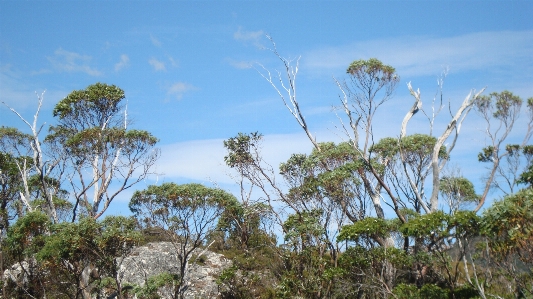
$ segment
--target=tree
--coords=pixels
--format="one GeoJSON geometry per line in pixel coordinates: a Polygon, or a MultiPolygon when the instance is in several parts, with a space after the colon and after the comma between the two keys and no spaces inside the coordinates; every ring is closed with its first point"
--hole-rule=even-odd
{"type": "Polygon", "coordinates": [[[31,211],[20,217],[17,220],[10,228],[5,239],[2,244],[2,249],[6,254],[6,259],[11,264],[17,265],[20,270],[17,278],[12,274],[4,278],[3,295],[9,294],[9,289],[13,290],[16,297],[42,298],[46,297],[46,290],[43,286],[45,279],[45,274],[40,266],[37,262],[34,256],[44,245],[45,239],[49,231],[50,223],[50,217],[40,211],[31,211]],[[14,286],[10,285],[14,282],[14,286]]]}
{"type": "Polygon", "coordinates": [[[495,265],[507,274],[509,282],[516,287],[515,292],[519,298],[525,298],[533,296],[533,215],[533,190],[529,189],[524,189],[514,194],[507,196],[502,200],[495,203],[484,211],[481,224],[483,233],[487,238],[487,250],[490,254],[495,265]]]}
{"type": "Polygon", "coordinates": [[[13,128],[2,128],[2,139],[9,141],[7,142],[2,142],[2,146],[8,148],[7,153],[14,153],[18,157],[32,156],[32,159],[23,158],[21,163],[17,164],[18,169],[24,185],[24,192],[20,192],[20,199],[29,211],[33,211],[29,203],[30,198],[30,194],[28,182],[30,172],[34,171],[39,179],[39,186],[46,201],[46,212],[54,222],[59,222],[53,198],[56,189],[48,185],[47,179],[52,177],[59,181],[61,180],[61,171],[57,172],[58,167],[62,161],[61,159],[49,159],[43,151],[41,140],[39,136],[44,125],[38,127],[37,123],[44,96],[44,92],[38,96],[38,106],[32,124],[22,117],[17,111],[3,103],[25,123],[31,129],[31,134],[25,134],[13,128]]]}
{"type": "Polygon", "coordinates": [[[217,221],[223,212],[224,204],[237,200],[232,195],[220,189],[209,188],[199,184],[189,184],[179,185],[172,183],[165,183],[159,186],[151,185],[145,190],[135,192],[129,204],[130,209],[145,227],[158,227],[164,229],[176,249],[176,253],[180,268],[174,296],[183,299],[189,283],[188,272],[188,266],[204,253],[211,244],[206,244],[207,237],[217,226],[217,221]],[[198,252],[201,247],[205,247],[204,251],[198,252]]]}
{"type": "Polygon", "coordinates": [[[8,153],[16,153],[15,157],[24,156],[32,156],[31,162],[25,159],[18,166],[26,191],[21,193],[21,201],[31,211],[28,181],[30,171],[34,171],[37,176],[42,194],[46,201],[46,212],[55,222],[59,222],[54,200],[58,188],[65,178],[70,185],[70,190],[74,195],[74,203],[72,221],[76,219],[79,206],[83,208],[82,212],[96,219],[102,215],[120,192],[129,188],[149,175],[152,167],[159,155],[159,151],[153,148],[158,140],[148,132],[140,130],[128,130],[127,112],[122,103],[125,97],[123,90],[113,85],[96,83],[83,90],[74,91],[56,104],[53,112],[60,124],[50,127],[50,134],[43,140],[39,137],[44,125],[38,126],[37,122],[43,100],[44,93],[38,96],[38,107],[31,124],[12,108],[7,107],[13,112],[30,128],[31,134],[26,135],[13,128],[3,128],[2,138],[9,141],[0,143],[4,148],[8,147],[8,153]],[[49,182],[59,183],[51,186],[49,182]]]}
{"type": "MultiPolygon", "coordinates": [[[[287,181],[296,183],[298,187],[290,189],[295,198],[301,198],[302,202],[309,199],[309,190],[322,190],[316,198],[322,204],[336,198],[343,216],[353,222],[340,225],[358,225],[375,216],[375,221],[387,223],[383,205],[388,205],[394,212],[398,223],[394,227],[401,227],[422,216],[439,218],[439,195],[446,191],[453,196],[453,189],[446,185],[441,188],[440,183],[450,183],[449,179],[443,178],[441,174],[458,139],[462,123],[484,90],[478,92],[470,91],[454,114],[450,108],[450,118],[440,134],[434,136],[436,119],[443,107],[442,98],[442,79],[439,80],[439,93],[434,97],[431,111],[422,110],[421,91],[412,89],[410,82],[407,87],[414,98],[414,104],[409,108],[399,129],[399,137],[375,140],[374,126],[376,111],[391,99],[399,79],[394,68],[374,58],[366,60],[356,60],[347,67],[348,78],[344,81],[335,80],[341,92],[339,123],[337,127],[348,141],[352,154],[340,156],[341,166],[329,164],[326,160],[315,159],[323,174],[317,177],[313,172],[286,171],[287,181]],[[427,117],[429,134],[406,135],[409,121],[420,111],[427,117]],[[318,177],[339,177],[343,172],[345,181],[353,181],[352,188],[337,186],[328,190],[327,181],[319,182],[318,177]],[[353,206],[359,203],[363,214],[356,218],[346,207],[353,206]],[[367,201],[371,201],[373,209],[362,209],[367,201]],[[338,197],[339,190],[343,190],[345,197],[338,197]]],[[[283,58],[277,51],[276,46],[272,41],[272,52],[282,61],[284,72],[277,72],[278,80],[273,79],[270,71],[263,67],[260,73],[276,91],[285,105],[309,138],[316,152],[321,153],[332,147],[329,143],[319,143],[311,133],[296,95],[296,76],[298,72],[298,59],[293,67],[293,61],[283,58]]],[[[448,238],[434,238],[429,241],[422,236],[409,234],[405,231],[392,231],[386,226],[380,226],[386,233],[365,233],[367,242],[362,245],[365,250],[374,245],[387,250],[402,246],[405,253],[425,251],[437,257],[445,257],[448,238]]],[[[391,295],[398,273],[393,258],[383,254],[379,263],[381,270],[373,272],[374,277],[371,288],[379,287],[384,290],[383,296],[391,295]]],[[[415,279],[422,282],[432,262],[421,259],[412,264],[412,271],[422,275],[415,279]]],[[[293,155],[293,165],[305,165],[306,155],[293,155]]],[[[453,221],[446,216],[441,223],[453,221]]],[[[256,173],[262,173],[256,162],[256,173]]],[[[452,224],[446,224],[452,230],[456,230],[452,224]]]]}
{"type": "Polygon", "coordinates": [[[108,216],[102,221],[98,221],[90,217],[85,217],[74,223],[65,222],[52,225],[49,229],[52,233],[44,238],[44,244],[36,254],[36,259],[40,262],[44,272],[48,272],[48,283],[46,287],[49,291],[53,290],[56,296],[61,295],[73,298],[90,298],[104,287],[115,291],[118,298],[123,298],[122,287],[122,282],[118,272],[120,267],[120,263],[124,258],[140,240],[140,232],[136,230],[136,219],[119,216],[108,216]],[[59,288],[53,286],[65,285],[59,288]]]}
{"type": "MultiPolygon", "coordinates": [[[[73,228],[62,222],[69,216],[73,226],[87,224],[83,222],[76,223],[80,210],[82,215],[97,219],[103,214],[117,195],[148,176],[159,154],[158,150],[153,148],[158,140],[148,132],[139,130],[128,130],[127,112],[122,103],[125,97],[123,91],[116,86],[97,83],[84,90],[74,91],[54,107],[54,114],[58,119],[58,125],[50,127],[49,135],[43,139],[40,135],[45,125],[38,125],[38,118],[43,101],[43,94],[38,96],[38,106],[32,123],[28,122],[15,110],[9,107],[31,130],[31,134],[25,134],[14,128],[0,128],[0,151],[3,165],[9,173],[9,180],[4,174],[0,175],[3,188],[2,202],[6,204],[17,189],[21,204],[17,206],[17,217],[23,217],[25,213],[44,211],[55,225],[64,225],[59,228],[53,226],[43,232],[48,235],[56,228],[58,236],[69,228],[73,234],[78,227],[73,228]],[[69,200],[70,194],[74,194],[74,205],[69,200]],[[19,175],[14,176],[13,162],[19,175]]],[[[89,296],[85,290],[89,287],[89,274],[95,270],[94,263],[59,259],[58,265],[67,266],[62,273],[68,277],[72,276],[80,278],[75,284],[79,289],[75,294],[89,296]]],[[[85,230],[80,238],[88,238],[89,243],[96,242],[97,233],[90,234],[85,230]]],[[[1,221],[14,217],[7,215],[1,221]]]]}
{"type": "Polygon", "coordinates": [[[0,152],[0,241],[5,233],[8,229],[12,220],[14,220],[20,213],[20,206],[17,206],[17,202],[16,200],[23,189],[23,185],[17,165],[16,158],[9,154],[8,153],[0,152]]]}
{"type": "Polygon", "coordinates": [[[523,100],[519,97],[508,91],[504,91],[500,93],[494,92],[486,96],[480,97],[475,102],[476,110],[486,123],[486,136],[488,140],[488,146],[484,147],[478,157],[479,162],[489,163],[489,172],[482,195],[475,211],[479,211],[484,204],[491,188],[496,187],[505,194],[513,194],[517,183],[521,182],[518,175],[524,171],[519,168],[525,164],[519,161],[525,156],[527,161],[526,168],[531,165],[531,146],[527,144],[533,134],[533,98],[529,98],[526,103],[527,115],[525,131],[523,135],[521,144],[511,144],[505,145],[505,142],[510,135],[516,122],[522,113],[523,100]]]}
{"type": "Polygon", "coordinates": [[[471,181],[464,177],[445,176],[441,179],[440,188],[440,193],[446,202],[447,201],[451,211],[452,212],[458,211],[463,205],[470,203],[475,203],[479,200],[479,196],[475,192],[474,186],[471,181]]]}
{"type": "Polygon", "coordinates": [[[81,206],[88,215],[96,219],[103,214],[118,194],[144,179],[151,173],[151,169],[159,155],[159,151],[153,148],[158,140],[147,131],[137,130],[128,130],[127,112],[122,102],[125,98],[124,91],[113,85],[96,83],[83,90],[74,91],[56,104],[53,113],[58,118],[59,124],[50,128],[50,134],[46,140],[52,144],[55,154],[65,160],[68,173],[68,179],[75,198],[75,211],[73,220],[76,216],[76,207],[81,206]],[[85,175],[88,171],[92,175],[85,175]]]}

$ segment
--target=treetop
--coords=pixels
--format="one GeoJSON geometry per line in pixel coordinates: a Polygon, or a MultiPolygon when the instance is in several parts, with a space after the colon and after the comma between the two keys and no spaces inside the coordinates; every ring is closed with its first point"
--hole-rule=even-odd
{"type": "Polygon", "coordinates": [[[79,109],[74,108],[78,106],[84,106],[102,111],[106,111],[111,110],[113,113],[119,110],[118,104],[119,104],[121,100],[125,98],[124,91],[115,85],[110,85],[102,83],[96,83],[88,86],[86,89],[73,91],[62,100],[58,102],[54,108],[53,113],[54,117],[59,116],[60,120],[74,113],[79,112],[79,109]]]}

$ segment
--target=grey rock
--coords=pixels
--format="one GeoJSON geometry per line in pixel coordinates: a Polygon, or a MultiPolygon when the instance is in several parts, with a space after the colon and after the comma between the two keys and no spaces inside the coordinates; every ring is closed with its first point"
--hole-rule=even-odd
{"type": "MultiPolygon", "coordinates": [[[[179,274],[179,262],[177,258],[177,249],[171,242],[158,242],[156,243],[151,243],[135,248],[129,255],[119,262],[120,266],[119,275],[123,283],[128,283],[143,286],[150,277],[164,273],[179,274]]],[[[222,255],[207,250],[196,262],[189,265],[187,277],[188,284],[185,298],[216,298],[219,293],[216,281],[222,270],[230,266],[231,262],[222,255]]],[[[163,298],[171,298],[172,290],[169,288],[162,288],[158,294],[163,298]]],[[[198,254],[204,250],[199,249],[195,254],[198,254]]]]}
{"type": "Polygon", "coordinates": [[[29,260],[14,264],[4,271],[3,275],[5,280],[10,280],[14,282],[18,285],[25,285],[28,283],[28,279],[27,272],[29,271],[33,271],[35,267],[35,259],[29,259],[29,260]]]}

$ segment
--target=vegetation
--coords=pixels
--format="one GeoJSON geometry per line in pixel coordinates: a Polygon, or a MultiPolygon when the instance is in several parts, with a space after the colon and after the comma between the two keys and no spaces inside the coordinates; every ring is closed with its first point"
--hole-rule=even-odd
{"type": "Polygon", "coordinates": [[[180,185],[171,182],[150,186],[133,194],[129,206],[133,217],[102,216],[117,195],[149,176],[159,153],[155,146],[158,140],[148,132],[129,128],[123,91],[116,86],[98,83],[72,93],[56,104],[53,112],[57,120],[43,140],[37,124],[24,121],[30,130],[29,135],[11,127],[0,127],[0,270],[21,268],[20,280],[4,274],[1,286],[3,298],[89,298],[113,294],[118,298],[159,298],[158,289],[164,286],[172,288],[174,298],[185,298],[190,284],[190,265],[205,263],[204,253],[208,250],[217,251],[232,261],[232,265],[222,271],[217,280],[222,298],[533,298],[533,207],[532,172],[533,145],[529,144],[533,129],[533,97],[525,101],[508,91],[486,95],[471,92],[441,128],[434,126],[444,103],[433,107],[430,114],[422,110],[420,94],[408,85],[415,104],[408,108],[398,135],[375,140],[376,112],[391,100],[400,78],[395,69],[375,59],[353,61],[348,67],[345,80],[336,80],[341,95],[338,127],[346,142],[318,142],[309,129],[295,94],[296,67],[279,55],[274,45],[273,51],[284,64],[289,82],[273,81],[268,70],[263,76],[278,92],[287,108],[310,139],[311,154],[295,153],[275,170],[261,156],[262,135],[258,133],[239,133],[223,142],[227,152],[224,162],[238,174],[236,180],[241,192],[234,195],[220,189],[193,183],[180,185]],[[478,113],[486,124],[488,146],[479,149],[478,161],[488,169],[482,193],[477,195],[471,179],[447,168],[464,120],[471,111],[478,113]],[[172,242],[180,271],[146,278],[144,285],[128,286],[119,273],[121,262],[136,245],[157,240],[172,242]],[[407,135],[409,121],[421,111],[429,118],[427,133],[407,135]],[[525,116],[527,126],[515,126],[518,118],[525,116]],[[490,198],[490,190],[499,190],[502,198],[490,198]]]}

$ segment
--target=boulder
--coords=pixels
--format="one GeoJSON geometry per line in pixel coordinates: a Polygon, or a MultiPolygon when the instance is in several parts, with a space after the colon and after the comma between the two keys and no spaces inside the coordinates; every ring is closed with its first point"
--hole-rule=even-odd
{"type": "MultiPolygon", "coordinates": [[[[119,262],[120,266],[119,275],[123,284],[128,283],[143,286],[150,277],[164,273],[179,274],[179,264],[176,247],[170,242],[154,242],[135,248],[129,255],[119,262]]],[[[222,270],[230,266],[231,262],[222,255],[207,251],[193,263],[189,265],[188,272],[188,284],[185,298],[216,298],[219,294],[218,287],[216,281],[222,270]]],[[[172,291],[168,288],[162,288],[158,294],[163,298],[170,298],[172,291]]],[[[199,254],[204,249],[199,249],[195,254],[199,254]]]]}

